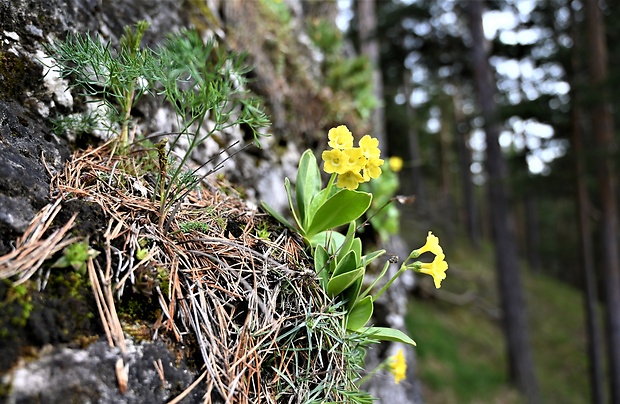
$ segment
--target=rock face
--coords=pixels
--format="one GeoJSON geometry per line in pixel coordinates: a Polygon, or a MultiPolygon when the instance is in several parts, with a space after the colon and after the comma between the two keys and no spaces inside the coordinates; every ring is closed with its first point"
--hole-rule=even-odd
{"type": "MultiPolygon", "coordinates": [[[[265,140],[265,148],[240,155],[226,173],[235,181],[245,181],[248,195],[256,201],[264,199],[277,208],[286,207],[286,199],[278,192],[285,176],[293,177],[301,150],[319,145],[318,134],[337,122],[326,120],[326,92],[313,81],[321,72],[312,65],[316,60],[301,27],[297,27],[299,60],[287,49],[279,49],[278,37],[263,38],[259,19],[251,15],[257,5],[238,0],[216,0],[204,2],[165,0],[114,0],[102,2],[97,0],[0,0],[0,168],[0,257],[12,250],[14,241],[25,231],[35,214],[50,201],[50,177],[59,171],[71,153],[69,141],[53,134],[49,118],[83,109],[83,100],[66,90],[66,84],[47,69],[46,44],[71,32],[95,32],[116,43],[124,27],[145,19],[152,25],[145,37],[145,44],[159,43],[164,34],[192,24],[203,32],[225,37],[232,49],[250,52],[251,61],[258,64],[253,89],[265,98],[273,120],[273,137],[265,140]],[[281,55],[280,65],[270,58],[269,52],[281,55]],[[281,67],[286,70],[285,76],[279,75],[281,67]]],[[[122,354],[102,340],[92,343],[92,335],[103,335],[99,320],[88,311],[95,307],[92,300],[77,297],[90,293],[82,279],[63,278],[67,273],[60,270],[39,280],[39,284],[60,278],[46,289],[24,291],[30,297],[16,296],[6,282],[0,281],[0,371],[3,386],[0,393],[8,403],[44,402],[155,403],[170,401],[189,386],[200,375],[186,360],[174,355],[164,343],[129,341],[127,352],[122,354]],[[115,365],[121,356],[128,367],[129,384],[125,393],[121,395],[115,365]]],[[[80,232],[94,239],[101,238],[105,224],[100,210],[82,201],[72,201],[58,219],[67,221],[73,212],[78,212],[80,232]]],[[[413,381],[395,390],[387,383],[374,383],[368,387],[379,398],[401,403],[420,402],[419,390],[413,381]]],[[[145,103],[137,108],[148,131],[167,130],[166,114],[145,103]]],[[[386,314],[381,325],[402,327],[403,296],[407,289],[404,285],[387,303],[401,307],[395,319],[386,314]]],[[[201,402],[206,390],[199,385],[188,393],[183,402],[201,402]]],[[[288,1],[296,14],[304,13],[305,2],[288,1]]],[[[368,356],[378,364],[387,353],[378,351],[368,356]]],[[[407,353],[410,368],[408,379],[413,380],[413,350],[407,353]]],[[[244,138],[238,129],[231,129],[230,138],[244,138]]],[[[201,161],[211,156],[195,156],[201,161]]]]}
{"type": "Polygon", "coordinates": [[[45,164],[52,170],[59,170],[62,166],[62,161],[68,157],[69,153],[67,143],[54,135],[41,117],[24,107],[14,100],[0,100],[0,231],[4,235],[0,241],[0,254],[5,254],[10,250],[9,242],[24,232],[37,211],[48,202],[50,177],[45,164]]]}
{"type": "MultiPolygon", "coordinates": [[[[11,384],[12,388],[11,394],[7,398],[7,403],[26,403],[41,402],[53,404],[72,402],[74,398],[84,403],[161,403],[166,402],[182,393],[196,379],[195,371],[189,371],[184,364],[176,365],[174,356],[162,342],[142,342],[138,344],[129,344],[125,354],[103,342],[97,342],[84,349],[54,348],[44,350],[39,359],[15,370],[9,379],[2,382],[11,384]],[[128,380],[133,381],[124,394],[120,392],[118,378],[115,371],[117,362],[122,358],[128,370],[128,380]]],[[[187,393],[186,402],[202,402],[205,388],[199,385],[187,393]]]]}

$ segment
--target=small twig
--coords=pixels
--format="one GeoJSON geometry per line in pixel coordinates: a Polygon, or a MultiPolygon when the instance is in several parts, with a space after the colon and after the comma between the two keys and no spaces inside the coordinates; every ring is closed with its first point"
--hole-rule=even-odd
{"type": "Polygon", "coordinates": [[[162,384],[162,388],[165,388],[165,378],[163,364],[161,359],[157,359],[157,361],[153,361],[154,366],[162,384]]]}
{"type": "Polygon", "coordinates": [[[204,378],[206,376],[207,372],[206,371],[202,373],[200,377],[193,382],[190,386],[176,397],[168,402],[168,404],[177,404],[191,392],[204,378]]]}

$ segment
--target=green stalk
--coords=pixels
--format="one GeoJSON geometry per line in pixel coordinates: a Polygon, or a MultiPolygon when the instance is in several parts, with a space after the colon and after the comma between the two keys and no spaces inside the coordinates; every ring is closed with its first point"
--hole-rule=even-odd
{"type": "Polygon", "coordinates": [[[375,300],[379,298],[389,287],[398,277],[408,269],[408,267],[403,263],[400,268],[398,272],[390,279],[374,297],[373,300],[375,300]]]}
{"type": "MultiPolygon", "coordinates": [[[[365,289],[364,292],[357,297],[356,302],[364,298],[374,287],[378,282],[385,274],[386,273],[388,268],[389,268],[390,263],[391,262],[387,261],[384,266],[381,272],[372,284],[365,289]]],[[[378,296],[378,295],[373,298],[374,301],[378,296]]]]}

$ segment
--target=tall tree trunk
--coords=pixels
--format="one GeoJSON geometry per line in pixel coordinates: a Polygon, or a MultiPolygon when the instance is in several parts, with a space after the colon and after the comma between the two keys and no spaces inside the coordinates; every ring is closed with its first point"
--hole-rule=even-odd
{"type": "Polygon", "coordinates": [[[589,212],[589,201],[586,182],[587,175],[585,167],[581,127],[581,113],[580,108],[576,103],[575,97],[573,97],[573,107],[571,119],[573,147],[575,155],[576,190],[578,217],[580,232],[580,241],[582,277],[587,334],[587,339],[589,362],[589,376],[591,388],[592,404],[602,404],[604,400],[603,385],[604,379],[602,354],[600,345],[603,339],[600,330],[595,270],[593,258],[589,212]]]}
{"type": "Polygon", "coordinates": [[[423,185],[421,169],[421,160],[418,133],[413,121],[415,113],[410,101],[410,97],[413,91],[411,71],[405,68],[403,80],[406,99],[405,105],[407,118],[408,134],[409,156],[411,161],[410,170],[410,178],[411,190],[416,199],[416,205],[419,209],[417,211],[426,212],[428,207],[425,192],[423,185]]]}
{"type": "Polygon", "coordinates": [[[479,218],[472,179],[471,167],[472,161],[471,152],[467,144],[467,138],[469,130],[465,130],[465,118],[460,105],[459,88],[455,86],[456,91],[452,98],[456,133],[456,140],[459,171],[464,203],[466,231],[470,242],[474,249],[478,249],[480,242],[480,229],[479,218]]]}
{"type": "Polygon", "coordinates": [[[380,105],[373,110],[372,119],[373,133],[374,137],[378,139],[381,149],[387,152],[387,141],[385,121],[385,112],[383,104],[383,82],[380,67],[379,41],[376,35],[377,25],[376,5],[374,0],[358,0],[359,30],[361,49],[361,53],[369,59],[372,67],[373,91],[375,98],[379,101],[380,105]]]}
{"type": "Polygon", "coordinates": [[[616,181],[616,176],[613,160],[616,156],[616,144],[613,131],[613,123],[605,83],[608,77],[607,52],[604,30],[605,26],[597,0],[586,0],[586,19],[588,38],[590,80],[593,88],[599,90],[599,96],[597,102],[593,103],[591,110],[592,118],[592,127],[600,156],[597,160],[599,190],[602,209],[601,237],[602,259],[606,309],[608,352],[610,372],[611,403],[620,403],[620,275],[618,243],[616,181]]]}
{"type": "Polygon", "coordinates": [[[533,190],[527,189],[525,197],[524,212],[526,225],[525,232],[526,255],[528,264],[530,268],[533,272],[540,272],[540,255],[539,251],[540,241],[540,228],[538,218],[538,200],[537,196],[533,190]]]}
{"type": "Polygon", "coordinates": [[[504,328],[509,366],[510,378],[525,395],[529,403],[539,402],[537,383],[534,371],[534,365],[528,330],[528,324],[519,270],[519,266],[514,229],[514,223],[509,203],[508,191],[506,187],[506,166],[498,140],[499,132],[497,117],[497,107],[494,101],[495,81],[490,68],[488,57],[485,50],[485,41],[482,24],[482,0],[467,1],[465,6],[469,15],[470,30],[473,42],[472,47],[473,68],[475,73],[475,82],[485,125],[487,153],[486,166],[489,177],[489,199],[495,242],[495,252],[504,328]]]}
{"type": "Polygon", "coordinates": [[[598,306],[598,298],[592,241],[592,232],[589,212],[590,206],[586,180],[588,177],[584,150],[582,125],[583,113],[579,96],[575,89],[579,87],[576,78],[581,71],[583,67],[580,61],[579,52],[583,50],[583,44],[577,29],[577,23],[574,10],[571,6],[571,35],[575,45],[571,51],[571,99],[572,103],[571,118],[571,127],[574,156],[577,212],[580,234],[580,247],[581,257],[583,298],[587,336],[587,347],[589,362],[589,377],[591,389],[591,404],[602,404],[604,400],[604,388],[603,359],[601,346],[602,340],[601,329],[598,306]]]}
{"type": "Polygon", "coordinates": [[[452,135],[455,126],[454,119],[454,114],[452,108],[452,101],[450,96],[442,92],[438,97],[438,103],[440,110],[439,146],[440,180],[440,185],[438,202],[439,212],[443,213],[438,217],[445,232],[445,237],[449,240],[453,240],[455,236],[456,224],[458,219],[456,205],[454,197],[454,190],[451,169],[453,158],[452,135]]]}

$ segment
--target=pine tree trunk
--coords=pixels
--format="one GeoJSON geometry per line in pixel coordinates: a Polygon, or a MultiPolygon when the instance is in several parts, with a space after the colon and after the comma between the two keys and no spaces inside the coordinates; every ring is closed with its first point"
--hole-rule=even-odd
{"type": "Polygon", "coordinates": [[[472,54],[475,83],[485,124],[487,153],[486,166],[489,178],[489,200],[495,243],[495,252],[504,329],[506,339],[510,378],[525,395],[529,403],[537,403],[539,399],[532,352],[529,340],[528,324],[520,276],[513,217],[509,204],[508,191],[506,187],[506,167],[498,140],[499,132],[497,121],[497,107],[494,101],[495,83],[484,46],[485,40],[482,25],[482,0],[467,1],[465,6],[470,18],[470,31],[473,39],[472,54]]]}
{"type": "Polygon", "coordinates": [[[472,159],[471,152],[467,144],[467,136],[469,132],[462,129],[462,125],[466,122],[460,107],[458,93],[453,96],[453,105],[456,134],[456,141],[458,158],[459,172],[463,196],[466,230],[470,243],[474,249],[478,249],[480,242],[480,227],[479,218],[472,179],[471,167],[472,159]]]}
{"type": "Polygon", "coordinates": [[[620,272],[618,244],[616,181],[617,180],[613,160],[616,156],[616,147],[613,130],[613,123],[605,83],[608,77],[607,56],[604,22],[597,0],[586,0],[586,20],[588,35],[589,62],[590,78],[592,88],[599,90],[599,99],[591,106],[592,122],[592,128],[599,155],[597,159],[598,181],[602,213],[601,233],[602,263],[606,309],[609,373],[611,396],[611,402],[620,404],[620,272]]]}
{"type": "Polygon", "coordinates": [[[418,133],[416,129],[413,121],[415,114],[413,107],[410,102],[410,96],[413,90],[412,85],[411,71],[405,68],[403,80],[406,99],[405,105],[407,118],[408,134],[409,155],[411,163],[409,171],[410,175],[410,187],[405,188],[411,191],[415,197],[416,208],[420,212],[426,212],[428,208],[426,196],[423,184],[422,175],[420,167],[420,154],[418,133]]]}
{"type": "Polygon", "coordinates": [[[387,141],[385,121],[385,111],[383,105],[383,82],[380,67],[379,41],[376,35],[377,23],[376,8],[375,0],[358,0],[359,32],[361,47],[361,53],[368,58],[372,66],[373,88],[374,97],[381,103],[373,111],[372,118],[373,136],[379,140],[379,145],[387,156],[387,141]]]}
{"type": "Polygon", "coordinates": [[[588,176],[583,141],[583,132],[582,128],[583,112],[577,91],[578,85],[576,78],[581,71],[583,67],[578,53],[583,50],[583,45],[577,30],[577,21],[575,17],[575,12],[571,7],[571,35],[575,45],[572,50],[570,66],[572,70],[569,74],[572,80],[571,85],[572,90],[571,95],[572,106],[571,115],[571,125],[575,170],[576,202],[580,236],[581,267],[583,295],[589,364],[589,377],[591,389],[591,404],[602,404],[604,400],[604,387],[603,360],[601,344],[603,340],[598,307],[598,294],[596,282],[596,269],[594,263],[591,222],[589,213],[591,208],[588,194],[587,181],[588,176]]]}
{"type": "Polygon", "coordinates": [[[540,230],[538,218],[538,198],[534,191],[528,189],[525,198],[524,210],[526,226],[525,231],[526,255],[529,268],[534,272],[540,272],[540,254],[539,250],[540,242],[540,230]]]}
{"type": "Polygon", "coordinates": [[[592,404],[600,404],[604,403],[603,384],[604,379],[602,370],[603,366],[602,354],[600,344],[602,340],[599,317],[595,270],[593,259],[590,219],[588,214],[589,208],[589,199],[587,194],[586,175],[581,131],[580,127],[581,115],[580,108],[573,97],[572,125],[573,139],[573,147],[575,155],[576,187],[576,194],[580,233],[580,242],[583,290],[584,296],[584,306],[586,319],[588,353],[589,359],[589,376],[591,387],[592,404]]]}

